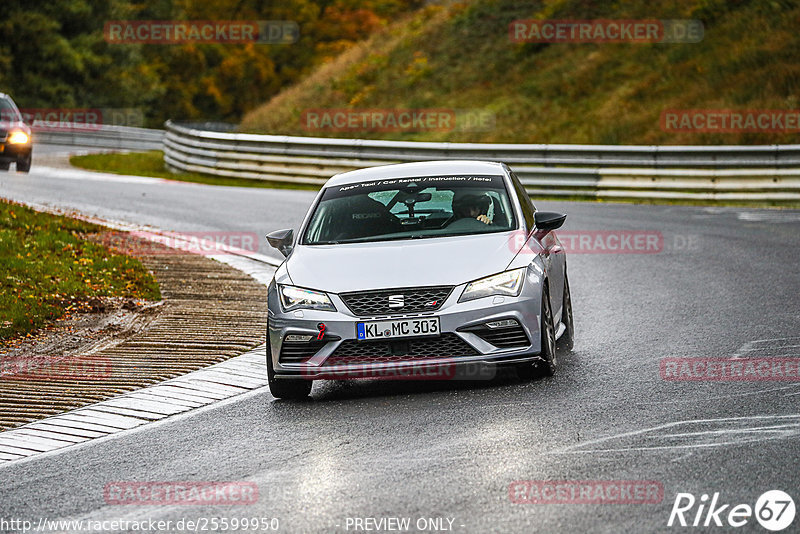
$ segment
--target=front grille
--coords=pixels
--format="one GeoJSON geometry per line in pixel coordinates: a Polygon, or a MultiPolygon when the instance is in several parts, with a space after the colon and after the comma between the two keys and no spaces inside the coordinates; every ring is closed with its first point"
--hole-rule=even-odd
{"type": "Polygon", "coordinates": [[[378,363],[397,362],[422,359],[451,358],[479,355],[479,352],[456,335],[452,333],[446,333],[438,337],[397,340],[372,340],[368,341],[344,340],[326,360],[324,365],[341,365],[365,363],[378,363]]]}
{"type": "Polygon", "coordinates": [[[280,363],[301,363],[313,357],[329,340],[317,340],[315,339],[307,342],[290,342],[284,341],[281,347],[279,358],[280,363]]]}
{"type": "Polygon", "coordinates": [[[499,348],[524,347],[530,345],[530,341],[521,325],[498,328],[489,328],[485,326],[468,328],[463,329],[463,331],[468,331],[478,336],[489,343],[499,348]]]}
{"type": "Polygon", "coordinates": [[[451,293],[454,286],[432,286],[428,287],[404,288],[343,293],[340,296],[351,312],[358,316],[372,316],[394,314],[415,313],[438,310],[451,293]],[[396,295],[403,295],[403,307],[389,307],[390,302],[389,297],[396,295]]]}

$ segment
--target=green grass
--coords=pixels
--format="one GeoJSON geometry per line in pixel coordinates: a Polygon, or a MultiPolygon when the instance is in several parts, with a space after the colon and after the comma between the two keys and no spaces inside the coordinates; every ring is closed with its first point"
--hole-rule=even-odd
{"type": "Polygon", "coordinates": [[[21,335],[28,334],[81,307],[88,299],[98,296],[112,296],[151,300],[161,300],[158,284],[149,271],[136,259],[111,252],[101,245],[85,238],[106,230],[102,227],[70,218],[40,213],[21,205],[0,200],[0,343],[21,335]]]}
{"type": "Polygon", "coordinates": [[[583,0],[545,0],[529,4],[512,0],[478,0],[471,2],[433,4],[349,50],[243,117],[242,131],[273,134],[460,142],[629,144],[752,144],[797,143],[797,133],[726,133],[667,132],[661,129],[660,118],[662,110],[679,109],[797,110],[800,99],[800,34],[797,30],[800,6],[797,1],[709,0],[590,2],[583,0]],[[550,44],[512,43],[508,36],[509,22],[518,19],[700,19],[705,25],[705,39],[696,44],[587,43],[550,44]],[[495,114],[495,125],[487,131],[361,132],[307,131],[301,121],[303,110],[327,108],[441,108],[475,110],[495,114]]]}
{"type": "Polygon", "coordinates": [[[180,181],[222,186],[315,190],[319,190],[319,186],[311,184],[299,184],[225,177],[210,176],[197,173],[172,173],[164,167],[163,151],[149,151],[143,152],[95,154],[76,156],[71,156],[69,161],[72,165],[85,169],[116,174],[162,178],[180,181]]]}

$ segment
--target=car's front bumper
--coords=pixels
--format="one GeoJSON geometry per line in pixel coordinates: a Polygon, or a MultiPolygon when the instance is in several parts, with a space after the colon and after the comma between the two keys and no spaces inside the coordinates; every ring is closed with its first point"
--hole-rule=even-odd
{"type": "Polygon", "coordinates": [[[6,142],[0,142],[0,162],[8,163],[17,161],[21,159],[26,159],[32,152],[32,143],[18,144],[14,144],[6,142]]]}
{"type": "Polygon", "coordinates": [[[284,312],[279,305],[276,282],[271,283],[268,292],[269,321],[267,357],[271,358],[276,378],[303,378],[307,379],[376,377],[397,378],[490,378],[497,366],[539,360],[540,340],[541,281],[534,271],[530,271],[518,297],[487,297],[465,302],[457,302],[466,284],[457,285],[439,310],[432,312],[381,316],[380,319],[388,319],[436,316],[440,319],[440,336],[456,336],[470,348],[460,354],[428,354],[423,359],[408,355],[362,358],[356,363],[341,363],[337,350],[345,343],[356,344],[377,343],[356,340],[356,322],[378,319],[378,317],[360,317],[353,314],[338,295],[329,294],[337,310],[333,312],[313,310],[284,312]],[[504,319],[515,319],[527,338],[527,342],[510,347],[499,347],[489,342],[480,335],[465,329],[504,319]],[[292,334],[314,336],[313,355],[302,361],[280,361],[285,337],[292,334]],[[320,322],[325,324],[323,341],[316,341],[320,322]]]}

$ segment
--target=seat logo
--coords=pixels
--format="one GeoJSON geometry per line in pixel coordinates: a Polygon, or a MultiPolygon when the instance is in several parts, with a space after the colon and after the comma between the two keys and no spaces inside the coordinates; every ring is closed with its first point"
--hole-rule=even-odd
{"type": "Polygon", "coordinates": [[[404,305],[404,295],[400,294],[395,295],[389,295],[388,298],[389,303],[388,304],[388,308],[402,308],[404,305]]]}

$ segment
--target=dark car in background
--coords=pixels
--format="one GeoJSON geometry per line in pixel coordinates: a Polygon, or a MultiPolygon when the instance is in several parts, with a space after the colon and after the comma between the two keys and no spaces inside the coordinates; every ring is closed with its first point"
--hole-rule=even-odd
{"type": "Polygon", "coordinates": [[[9,170],[11,163],[15,163],[17,172],[29,172],[32,159],[32,150],[31,129],[24,121],[21,113],[9,95],[0,92],[0,170],[9,170]]]}

